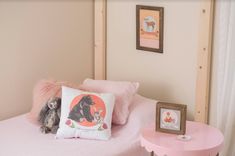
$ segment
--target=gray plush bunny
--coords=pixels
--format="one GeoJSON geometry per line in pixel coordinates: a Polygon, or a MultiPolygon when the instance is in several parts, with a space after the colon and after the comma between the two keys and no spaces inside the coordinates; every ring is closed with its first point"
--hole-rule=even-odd
{"type": "Polygon", "coordinates": [[[53,97],[49,99],[45,105],[41,110],[38,119],[39,123],[43,126],[40,127],[40,131],[45,134],[50,132],[51,133],[55,134],[57,131],[59,127],[60,118],[61,110],[61,98],[57,97],[53,97]]]}

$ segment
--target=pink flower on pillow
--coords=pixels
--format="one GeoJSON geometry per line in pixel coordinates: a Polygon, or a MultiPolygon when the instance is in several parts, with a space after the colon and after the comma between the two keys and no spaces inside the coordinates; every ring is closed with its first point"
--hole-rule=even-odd
{"type": "Polygon", "coordinates": [[[72,122],[70,121],[72,120],[67,120],[66,123],[69,127],[70,126],[72,122]]]}

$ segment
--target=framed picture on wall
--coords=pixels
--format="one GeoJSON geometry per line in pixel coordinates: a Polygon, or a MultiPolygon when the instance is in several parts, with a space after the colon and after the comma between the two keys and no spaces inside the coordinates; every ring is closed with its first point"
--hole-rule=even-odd
{"type": "Polygon", "coordinates": [[[141,50],[154,52],[163,53],[163,38],[164,14],[164,8],[162,7],[149,6],[137,5],[136,8],[136,49],[141,50]]]}
{"type": "Polygon", "coordinates": [[[184,135],[186,130],[186,117],[187,107],[186,105],[169,103],[159,102],[158,104],[157,102],[156,113],[156,131],[164,132],[167,133],[171,133],[175,134],[184,135]]]}

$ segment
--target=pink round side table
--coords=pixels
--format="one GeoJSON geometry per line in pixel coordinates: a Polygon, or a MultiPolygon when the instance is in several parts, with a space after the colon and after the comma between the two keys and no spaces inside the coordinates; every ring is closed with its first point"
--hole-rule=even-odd
{"type": "Polygon", "coordinates": [[[141,146],[146,148],[145,149],[149,152],[151,152],[155,154],[158,156],[218,156],[223,146],[223,142],[224,138],[222,133],[217,129],[208,125],[202,123],[196,122],[187,121],[186,124],[186,134],[184,134],[191,137],[191,139],[189,140],[181,140],[177,138],[177,135],[173,134],[164,133],[160,132],[156,132],[154,124],[150,126],[143,129],[141,133],[141,146]]]}

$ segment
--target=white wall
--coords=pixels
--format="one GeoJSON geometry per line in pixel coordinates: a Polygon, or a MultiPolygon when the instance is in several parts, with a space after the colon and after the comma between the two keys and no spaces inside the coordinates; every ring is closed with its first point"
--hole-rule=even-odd
{"type": "Polygon", "coordinates": [[[8,118],[29,111],[32,100],[32,90],[34,85],[39,79],[51,77],[60,80],[65,80],[78,83],[87,77],[93,77],[93,5],[93,0],[65,0],[43,1],[39,0],[33,1],[27,1],[21,0],[19,1],[0,1],[0,87],[0,120],[8,118]]]}
{"type": "Polygon", "coordinates": [[[119,1],[117,0],[108,0],[107,27],[107,79],[118,80],[124,80],[139,81],[141,85],[139,93],[147,97],[153,98],[158,100],[177,103],[188,104],[188,119],[193,119],[195,96],[196,70],[198,38],[198,26],[200,1],[188,0],[190,1],[174,0],[175,1],[167,0],[154,1],[134,0],[119,1]],[[164,54],[136,50],[136,4],[159,6],[164,7],[164,54]]]}

